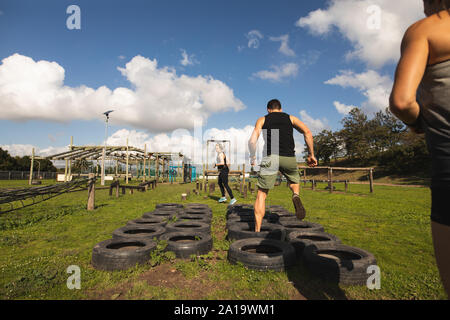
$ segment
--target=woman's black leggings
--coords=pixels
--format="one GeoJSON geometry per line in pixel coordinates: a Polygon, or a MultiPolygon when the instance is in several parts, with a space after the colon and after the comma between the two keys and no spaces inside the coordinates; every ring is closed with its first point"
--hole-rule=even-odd
{"type": "Polygon", "coordinates": [[[228,184],[228,178],[229,170],[228,168],[224,169],[226,168],[222,169],[221,168],[219,175],[218,182],[222,195],[222,197],[225,197],[225,188],[232,200],[234,197],[232,191],[228,184]]]}

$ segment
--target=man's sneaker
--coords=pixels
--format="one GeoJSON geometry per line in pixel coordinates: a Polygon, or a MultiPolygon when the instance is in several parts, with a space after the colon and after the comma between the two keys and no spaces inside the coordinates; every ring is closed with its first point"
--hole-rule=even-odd
{"type": "Polygon", "coordinates": [[[227,201],[227,198],[225,197],[221,197],[218,202],[221,203],[223,203],[227,201]]]}
{"type": "Polygon", "coordinates": [[[234,205],[237,201],[237,200],[233,198],[230,202],[230,205],[234,205]]]}
{"type": "Polygon", "coordinates": [[[306,211],[305,210],[298,194],[294,194],[292,197],[293,205],[294,203],[296,217],[301,220],[303,220],[304,219],[306,215],[306,211]]]}

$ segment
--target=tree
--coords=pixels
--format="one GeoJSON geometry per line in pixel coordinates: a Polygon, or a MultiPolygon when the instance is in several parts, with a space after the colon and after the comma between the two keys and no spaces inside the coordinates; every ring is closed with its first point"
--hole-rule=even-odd
{"type": "Polygon", "coordinates": [[[314,137],[314,148],[316,156],[318,160],[322,160],[325,164],[329,164],[332,157],[336,158],[339,152],[340,142],[337,135],[328,130],[324,130],[314,137]]]}
{"type": "Polygon", "coordinates": [[[352,160],[358,160],[363,163],[367,162],[367,161],[370,156],[371,150],[369,142],[369,137],[367,116],[358,108],[355,108],[350,111],[348,115],[342,119],[343,129],[338,134],[344,145],[348,157],[352,160]]]}
{"type": "Polygon", "coordinates": [[[73,164],[73,166],[74,172],[78,172],[80,174],[84,171],[85,171],[89,170],[92,166],[92,163],[88,161],[85,159],[77,159],[73,164]]]}
{"type": "Polygon", "coordinates": [[[403,123],[399,120],[387,109],[384,111],[380,111],[376,114],[374,118],[368,122],[369,143],[374,151],[378,153],[382,153],[399,144],[401,138],[401,134],[407,130],[403,123]]]}
{"type": "Polygon", "coordinates": [[[1,148],[0,149],[0,170],[4,170],[6,171],[13,170],[13,169],[15,165],[15,159],[12,157],[10,155],[8,151],[1,148]]]}

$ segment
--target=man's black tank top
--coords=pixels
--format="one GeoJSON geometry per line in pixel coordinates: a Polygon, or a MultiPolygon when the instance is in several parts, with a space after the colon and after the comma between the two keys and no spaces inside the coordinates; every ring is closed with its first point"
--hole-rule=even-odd
{"type": "Polygon", "coordinates": [[[265,116],[265,122],[263,126],[263,135],[265,142],[263,154],[264,156],[274,154],[282,156],[291,157],[295,157],[295,144],[293,136],[293,126],[289,115],[285,113],[279,112],[273,112],[265,116]]]}

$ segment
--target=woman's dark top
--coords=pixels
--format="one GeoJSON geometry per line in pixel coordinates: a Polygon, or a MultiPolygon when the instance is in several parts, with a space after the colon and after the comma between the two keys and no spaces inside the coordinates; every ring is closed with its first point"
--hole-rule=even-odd
{"type": "Polygon", "coordinates": [[[418,101],[421,108],[420,123],[425,132],[428,148],[432,158],[432,185],[437,187],[440,186],[450,187],[450,60],[435,64],[427,67],[418,91],[418,101]]]}
{"type": "Polygon", "coordinates": [[[263,130],[263,135],[265,143],[263,152],[263,156],[268,156],[273,154],[288,157],[295,157],[295,144],[293,136],[293,126],[289,115],[282,112],[273,112],[265,116],[265,122],[262,128],[263,130]]]}

